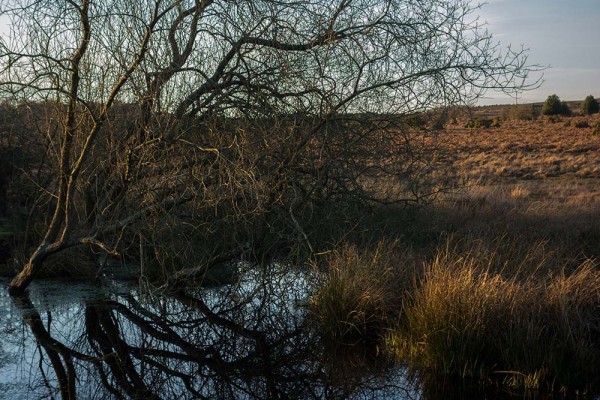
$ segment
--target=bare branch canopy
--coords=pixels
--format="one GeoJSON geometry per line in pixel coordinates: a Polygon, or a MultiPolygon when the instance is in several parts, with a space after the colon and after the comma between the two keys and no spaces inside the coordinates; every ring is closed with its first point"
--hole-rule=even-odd
{"type": "Polygon", "coordinates": [[[191,255],[196,242],[209,243],[211,235],[224,234],[228,245],[219,244],[194,255],[205,264],[249,245],[255,249],[282,238],[314,248],[310,231],[323,205],[342,199],[391,203],[433,194],[427,161],[413,148],[410,134],[397,127],[397,116],[471,103],[491,89],[515,93],[540,83],[529,76],[540,69],[528,64],[526,51],[500,47],[476,16],[478,8],[463,0],[309,0],[303,1],[251,0],[58,0],[0,0],[0,17],[10,28],[0,39],[0,98],[15,107],[27,103],[35,112],[37,143],[43,161],[36,170],[37,203],[52,209],[40,223],[45,226],[20,274],[10,284],[14,292],[23,291],[47,258],[74,246],[87,246],[94,252],[143,260],[149,258],[164,266],[180,255],[191,255]],[[380,174],[392,176],[397,182],[392,188],[372,190],[380,174]],[[141,248],[158,249],[149,257],[141,248]],[[223,223],[236,229],[222,229],[223,223]]]}

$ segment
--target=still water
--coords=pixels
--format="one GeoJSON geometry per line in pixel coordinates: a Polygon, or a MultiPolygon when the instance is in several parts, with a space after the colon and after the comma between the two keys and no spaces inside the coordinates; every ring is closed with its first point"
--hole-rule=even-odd
{"type": "Polygon", "coordinates": [[[107,280],[98,284],[52,281],[34,282],[25,297],[11,298],[6,292],[7,281],[0,281],[0,399],[204,399],[392,399],[505,398],[505,394],[474,393],[427,386],[407,377],[406,368],[378,357],[374,350],[354,346],[341,348],[324,344],[307,321],[306,303],[309,293],[306,275],[275,269],[267,273],[248,270],[237,284],[168,294],[156,288],[141,289],[136,285],[107,280]]]}
{"type": "Polygon", "coordinates": [[[267,275],[251,270],[237,284],[167,295],[159,290],[139,290],[137,286],[107,281],[100,285],[55,281],[33,283],[27,297],[11,299],[6,292],[6,280],[0,283],[0,398],[17,399],[61,398],[104,399],[118,398],[163,399],[227,398],[234,399],[291,398],[407,398],[420,397],[408,382],[401,368],[378,367],[376,359],[370,366],[360,361],[362,355],[324,359],[325,349],[316,334],[305,325],[307,285],[300,274],[271,272],[267,275]]]}

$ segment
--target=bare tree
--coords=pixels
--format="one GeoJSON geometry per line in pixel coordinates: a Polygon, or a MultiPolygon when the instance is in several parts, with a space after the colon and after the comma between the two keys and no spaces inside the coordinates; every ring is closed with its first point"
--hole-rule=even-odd
{"type": "Polygon", "coordinates": [[[477,8],[462,0],[312,0],[297,2],[234,0],[136,0],[118,1],[68,0],[7,0],[0,2],[0,16],[10,19],[10,33],[0,43],[0,94],[9,101],[43,102],[51,110],[39,128],[48,161],[40,168],[45,174],[40,193],[54,208],[42,238],[10,285],[12,293],[22,292],[49,256],[75,246],[85,246],[109,254],[133,253],[143,260],[145,245],[163,244],[167,254],[188,254],[177,243],[204,240],[227,230],[227,245],[218,244],[206,251],[206,266],[253,246],[272,233],[287,229],[311,248],[311,238],[305,224],[320,203],[352,198],[384,202],[407,201],[432,192],[425,184],[431,171],[420,154],[411,147],[411,132],[403,130],[399,116],[450,105],[470,103],[490,88],[513,92],[526,88],[526,79],[532,70],[523,51],[501,50],[476,19],[477,8]]]}

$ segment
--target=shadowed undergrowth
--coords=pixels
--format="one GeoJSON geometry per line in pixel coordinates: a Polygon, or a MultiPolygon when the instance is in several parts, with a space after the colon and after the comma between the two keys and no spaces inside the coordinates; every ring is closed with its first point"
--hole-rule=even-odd
{"type": "Polygon", "coordinates": [[[557,268],[551,253],[542,251],[542,243],[530,243],[531,252],[521,252],[522,245],[509,252],[511,241],[506,238],[493,246],[476,240],[449,239],[428,261],[420,262],[415,258],[398,256],[405,251],[396,243],[381,244],[360,254],[355,248],[348,247],[328,257],[324,263],[329,270],[328,279],[312,298],[311,311],[323,334],[350,341],[377,343],[381,352],[394,355],[413,369],[436,374],[490,382],[518,390],[586,389],[597,383],[600,336],[600,273],[593,262],[588,260],[575,268],[557,268]]]}
{"type": "Polygon", "coordinates": [[[376,343],[390,325],[398,318],[401,306],[403,291],[399,286],[408,282],[402,274],[402,268],[398,263],[400,259],[392,247],[381,242],[373,248],[365,251],[359,251],[356,246],[344,245],[324,256],[325,280],[318,285],[318,289],[311,300],[310,309],[322,332],[326,337],[347,343],[360,342],[376,343]]]}

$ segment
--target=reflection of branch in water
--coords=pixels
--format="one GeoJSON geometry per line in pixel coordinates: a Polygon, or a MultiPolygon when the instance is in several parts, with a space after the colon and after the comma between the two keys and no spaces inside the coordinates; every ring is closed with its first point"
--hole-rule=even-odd
{"type": "Polygon", "coordinates": [[[245,363],[248,370],[255,372],[255,376],[264,376],[267,388],[267,395],[274,398],[278,398],[277,377],[277,365],[275,365],[276,358],[270,349],[276,349],[289,339],[295,336],[299,336],[301,332],[300,328],[295,329],[282,335],[276,340],[270,343],[267,340],[267,335],[264,331],[260,331],[247,328],[215,313],[199,298],[188,295],[181,290],[177,295],[177,299],[189,307],[197,310],[204,314],[210,322],[232,331],[246,338],[254,340],[255,344],[254,349],[254,353],[249,354],[243,358],[238,360],[239,364],[245,363]]]}
{"type": "MultiPolygon", "coordinates": [[[[305,367],[292,371],[292,358],[299,365],[299,353],[309,351],[314,352],[315,346],[308,346],[300,340],[291,346],[295,338],[300,338],[301,331],[299,327],[284,332],[272,332],[248,328],[211,310],[201,299],[180,293],[177,298],[180,302],[180,307],[195,315],[196,320],[204,326],[204,331],[210,332],[201,340],[191,341],[182,337],[174,328],[181,327],[183,319],[158,318],[133,298],[128,296],[128,305],[112,302],[109,307],[117,311],[151,337],[173,345],[184,353],[172,352],[168,355],[183,359],[190,355],[193,360],[213,371],[205,374],[205,379],[210,374],[216,373],[223,383],[244,391],[239,382],[240,378],[250,386],[250,382],[254,380],[262,381],[264,385],[262,396],[277,397],[283,382],[314,382],[319,380],[315,373],[309,373],[309,369],[305,367]],[[287,351],[280,351],[287,346],[287,351]]],[[[150,355],[165,355],[165,350],[131,349],[151,363],[150,355]]]]}
{"type": "Polygon", "coordinates": [[[113,393],[117,393],[120,391],[109,383],[102,365],[108,366],[120,389],[133,398],[137,398],[158,399],[147,387],[144,381],[137,372],[130,354],[128,345],[120,336],[120,332],[110,310],[93,306],[86,306],[85,311],[85,319],[86,331],[88,335],[88,340],[93,350],[105,360],[104,364],[97,364],[98,369],[106,384],[106,388],[113,393]]]}
{"type": "MultiPolygon", "coordinates": [[[[296,311],[275,309],[273,298],[253,295],[251,302],[233,301],[224,296],[215,299],[181,292],[174,296],[140,300],[135,294],[85,302],[79,325],[63,325],[70,335],[85,339],[61,343],[45,328],[41,317],[27,297],[20,298],[24,318],[49,360],[57,378],[48,373],[49,387],[58,386],[63,399],[75,398],[75,394],[87,398],[142,398],[146,399],[175,398],[318,398],[328,397],[343,398],[357,389],[361,379],[346,375],[347,379],[340,385],[330,386],[329,371],[337,369],[320,361],[322,346],[315,334],[302,329],[303,318],[291,318],[296,311]]],[[[60,314],[55,313],[53,326],[60,326],[60,314]]]]}
{"type": "MultiPolygon", "coordinates": [[[[226,312],[214,312],[202,299],[183,294],[176,298],[164,298],[156,303],[141,301],[133,296],[124,296],[117,300],[90,301],[85,303],[81,336],[87,339],[76,343],[63,343],[52,337],[27,295],[14,300],[20,302],[20,308],[33,334],[50,361],[49,365],[56,375],[47,374],[51,393],[57,385],[63,399],[75,398],[76,394],[82,397],[83,383],[87,378],[86,389],[92,390],[95,397],[136,398],[152,399],[165,398],[248,398],[311,397],[322,383],[321,369],[308,359],[314,359],[316,346],[310,335],[302,334],[300,327],[276,330],[287,324],[275,323],[261,327],[254,324],[245,326],[234,318],[243,314],[250,320],[251,308],[215,307],[226,312]]],[[[282,316],[264,314],[267,316],[256,315],[256,321],[276,320],[282,316]]],[[[268,307],[258,305],[259,313],[267,312],[268,307]]],[[[79,334],[69,326],[63,326],[73,335],[79,334]]]]}
{"type": "MultiPolygon", "coordinates": [[[[24,320],[30,328],[36,339],[39,346],[41,346],[49,359],[57,378],[62,399],[76,399],[76,377],[75,368],[73,362],[73,357],[84,359],[87,357],[80,353],[72,351],[62,344],[54,339],[46,329],[39,313],[35,308],[27,294],[13,297],[13,302],[22,313],[24,320]]],[[[44,382],[49,383],[43,373],[44,382]]],[[[40,357],[43,357],[41,350],[40,357]]]]}

